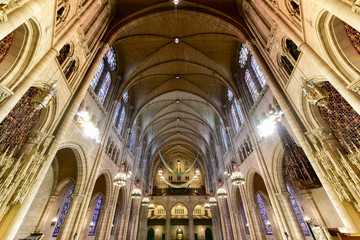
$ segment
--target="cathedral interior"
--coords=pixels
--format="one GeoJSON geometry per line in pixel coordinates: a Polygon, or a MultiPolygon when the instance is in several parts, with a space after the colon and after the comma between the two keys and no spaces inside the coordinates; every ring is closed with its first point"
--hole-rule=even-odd
{"type": "Polygon", "coordinates": [[[0,240],[60,239],[65,240],[280,240],[360,240],[360,0],[4,0],[0,1],[0,240]]]}

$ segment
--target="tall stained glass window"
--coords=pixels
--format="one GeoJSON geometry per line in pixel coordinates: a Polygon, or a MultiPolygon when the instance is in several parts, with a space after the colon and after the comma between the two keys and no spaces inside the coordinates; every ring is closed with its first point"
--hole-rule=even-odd
{"type": "Polygon", "coordinates": [[[102,202],[103,198],[102,195],[99,195],[95,208],[90,227],[88,235],[91,236],[95,235],[95,232],[97,224],[99,219],[101,207],[102,206],[102,202]]]}
{"type": "Polygon", "coordinates": [[[111,77],[110,72],[108,72],[105,77],[99,92],[98,95],[99,100],[100,98],[101,103],[104,103],[107,93],[108,92],[111,81],[111,77]]]}
{"type": "Polygon", "coordinates": [[[255,102],[259,95],[259,93],[250,74],[249,70],[247,69],[245,72],[245,80],[252,97],[253,101],[255,102]]]}
{"type": "Polygon", "coordinates": [[[290,195],[290,200],[295,213],[302,229],[305,235],[308,236],[310,235],[309,231],[301,213],[301,212],[298,206],[292,191],[289,185],[287,184],[286,186],[288,191],[290,195]]]}
{"type": "Polygon", "coordinates": [[[123,107],[121,112],[119,122],[118,120],[118,125],[117,127],[120,133],[121,133],[122,129],[125,119],[125,107],[123,107]]]}
{"type": "Polygon", "coordinates": [[[234,96],[232,91],[229,89],[227,91],[227,95],[228,101],[230,101],[231,102],[233,98],[233,96],[234,96]]]}
{"type": "Polygon", "coordinates": [[[360,32],[358,31],[354,28],[348,24],[344,22],[344,24],[345,30],[350,41],[353,46],[358,53],[360,54],[360,32]]]}
{"type": "Polygon", "coordinates": [[[243,217],[245,226],[246,234],[250,234],[249,229],[247,218],[245,212],[244,206],[245,205],[241,204],[241,210],[243,217]]]}
{"type": "Polygon", "coordinates": [[[124,93],[123,98],[124,102],[127,103],[128,103],[129,97],[129,91],[128,90],[124,93]]]}
{"type": "Polygon", "coordinates": [[[235,128],[237,132],[239,131],[240,127],[238,120],[238,118],[235,111],[234,105],[232,103],[231,108],[231,113],[233,120],[235,128]]]}
{"type": "Polygon", "coordinates": [[[132,152],[134,144],[135,136],[135,132],[134,128],[131,132],[131,136],[130,143],[129,147],[132,152]]]}
{"type": "Polygon", "coordinates": [[[270,235],[274,233],[273,232],[269,220],[265,207],[263,200],[259,192],[257,195],[257,200],[261,216],[265,229],[266,234],[270,235]]]}
{"type": "Polygon", "coordinates": [[[249,52],[244,43],[243,45],[242,43],[241,48],[239,52],[239,57],[238,61],[239,65],[239,69],[240,67],[241,69],[245,67],[248,57],[248,54],[249,52]]]}
{"type": "Polygon", "coordinates": [[[225,150],[229,149],[228,148],[228,146],[226,134],[225,130],[223,128],[222,133],[222,135],[225,147],[225,150]]]}
{"type": "Polygon", "coordinates": [[[93,90],[95,90],[97,85],[99,81],[101,76],[104,69],[105,63],[104,59],[102,59],[94,76],[91,82],[90,86],[91,86],[93,90]]]}
{"type": "Polygon", "coordinates": [[[5,58],[5,57],[9,51],[10,48],[14,38],[14,32],[12,32],[6,36],[2,39],[0,41],[0,64],[5,58]]]}
{"type": "Polygon", "coordinates": [[[113,46],[112,45],[108,51],[107,51],[106,55],[107,61],[109,66],[112,71],[115,71],[117,67],[116,56],[115,50],[113,46]]]}
{"type": "Polygon", "coordinates": [[[251,64],[253,71],[254,71],[259,83],[260,83],[261,87],[263,88],[265,86],[267,81],[262,72],[257,62],[253,56],[251,56],[251,64]]]}
{"type": "Polygon", "coordinates": [[[244,120],[244,119],[241,108],[237,100],[235,98],[234,102],[238,115],[240,119],[241,124],[243,124],[244,120]]]}
{"type": "Polygon", "coordinates": [[[55,227],[54,231],[52,235],[53,237],[57,237],[61,227],[66,215],[68,209],[70,204],[70,198],[73,192],[73,185],[68,193],[67,197],[64,204],[61,212],[55,227]]]}
{"type": "Polygon", "coordinates": [[[116,126],[117,121],[120,111],[121,107],[121,103],[119,103],[115,110],[115,112],[113,120],[113,124],[116,126]]]}

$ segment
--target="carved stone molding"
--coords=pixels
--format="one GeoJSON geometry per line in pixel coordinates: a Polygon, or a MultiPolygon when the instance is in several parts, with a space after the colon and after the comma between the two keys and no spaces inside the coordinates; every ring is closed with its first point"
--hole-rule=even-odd
{"type": "Polygon", "coordinates": [[[0,85],[0,102],[1,102],[7,98],[8,97],[14,94],[14,92],[10,90],[10,89],[6,87],[1,84],[0,85]]]}
{"type": "Polygon", "coordinates": [[[0,22],[4,22],[8,21],[8,17],[7,17],[9,13],[22,6],[27,2],[29,1],[27,0],[5,0],[0,3],[0,22]]]}
{"type": "Polygon", "coordinates": [[[360,0],[341,0],[344,2],[352,6],[351,12],[358,13],[360,13],[360,0]]]}
{"type": "MultiPolygon", "coordinates": [[[[360,95],[360,79],[353,81],[346,87],[350,90],[355,92],[360,95]]],[[[359,1],[359,14],[360,12],[360,0],[359,1]]]]}

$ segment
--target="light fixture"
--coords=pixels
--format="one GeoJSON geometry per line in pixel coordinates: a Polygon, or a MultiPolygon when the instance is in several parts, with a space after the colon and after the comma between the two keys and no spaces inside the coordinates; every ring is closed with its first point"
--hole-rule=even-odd
{"type": "Polygon", "coordinates": [[[163,175],[163,170],[162,172],[161,166],[158,171],[158,175],[161,176],[163,175]]]}
{"type": "Polygon", "coordinates": [[[217,191],[218,198],[227,198],[227,191],[225,189],[221,187],[221,189],[220,187],[217,191]]]}
{"type": "Polygon", "coordinates": [[[155,208],[154,204],[149,204],[148,209],[150,211],[154,211],[155,208]]]}
{"type": "MultiPolygon", "coordinates": [[[[180,74],[175,74],[175,78],[178,79],[180,78],[180,74]]],[[[175,39],[176,39],[176,38],[175,37],[175,39]]],[[[175,41],[176,43],[176,40],[175,41]]]]}
{"type": "Polygon", "coordinates": [[[180,121],[180,118],[177,118],[177,121],[180,121]]]}
{"type": "Polygon", "coordinates": [[[269,118],[266,118],[257,126],[259,133],[261,137],[266,137],[270,135],[274,132],[275,128],[275,125],[273,120],[269,118]]]}
{"type": "Polygon", "coordinates": [[[40,110],[46,108],[51,102],[55,96],[56,90],[56,84],[55,82],[52,84],[46,84],[44,88],[36,93],[34,97],[31,100],[33,109],[40,110]]]}
{"type": "Polygon", "coordinates": [[[240,185],[245,184],[245,178],[244,180],[243,176],[241,172],[236,172],[234,171],[231,175],[230,177],[232,181],[232,184],[237,186],[240,185]]]}
{"type": "Polygon", "coordinates": [[[114,181],[114,185],[119,186],[125,186],[126,184],[127,178],[127,174],[123,172],[118,173],[115,177],[114,181]]]}
{"type": "Polygon", "coordinates": [[[196,181],[198,180],[198,176],[195,175],[194,178],[195,182],[196,181]]]}
{"type": "Polygon", "coordinates": [[[90,223],[90,227],[93,227],[95,225],[93,221],[90,223]]]}
{"type": "Polygon", "coordinates": [[[266,224],[267,226],[271,226],[271,225],[270,221],[267,221],[266,224]]]}
{"type": "Polygon", "coordinates": [[[57,216],[56,218],[55,216],[51,221],[51,227],[54,227],[58,220],[57,216]]]}
{"type": "Polygon", "coordinates": [[[211,197],[209,200],[210,207],[211,206],[216,206],[217,205],[217,201],[215,197],[211,197]]]}
{"type": "Polygon", "coordinates": [[[200,171],[199,168],[196,168],[195,173],[195,175],[200,175],[200,171]]]}
{"type": "Polygon", "coordinates": [[[179,4],[179,0],[175,0],[172,2],[176,5],[178,5],[179,4]]]}
{"type": "Polygon", "coordinates": [[[128,171],[127,176],[128,178],[131,177],[132,173],[132,171],[128,171]]]}
{"type": "Polygon", "coordinates": [[[142,206],[146,206],[144,207],[149,206],[149,203],[150,201],[148,197],[144,197],[142,200],[142,204],[141,202],[142,206]]]}
{"type": "Polygon", "coordinates": [[[141,198],[141,190],[138,188],[134,188],[136,189],[133,189],[131,196],[133,199],[137,199],[141,198]]]}
{"type": "Polygon", "coordinates": [[[181,102],[179,101],[181,100],[177,99],[174,101],[178,104],[181,102]]]}
{"type": "Polygon", "coordinates": [[[205,203],[204,206],[204,210],[210,210],[210,204],[209,203],[205,203]]]}
{"type": "Polygon", "coordinates": [[[163,181],[165,180],[164,176],[160,176],[160,180],[163,181]]]}
{"type": "Polygon", "coordinates": [[[100,142],[99,135],[99,129],[90,121],[90,117],[88,112],[84,111],[83,112],[79,112],[77,113],[78,119],[79,120],[77,120],[80,126],[83,130],[86,136],[90,137],[98,143],[100,142]]]}

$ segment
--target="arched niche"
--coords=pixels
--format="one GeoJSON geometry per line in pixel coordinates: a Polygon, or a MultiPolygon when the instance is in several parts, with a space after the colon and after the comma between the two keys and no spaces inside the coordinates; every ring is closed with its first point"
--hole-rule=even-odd
{"type": "Polygon", "coordinates": [[[0,83],[4,86],[10,89],[14,89],[19,82],[19,79],[22,79],[23,75],[33,66],[34,60],[34,53],[36,53],[39,45],[39,27],[37,23],[33,19],[29,19],[29,20],[21,25],[11,33],[8,34],[13,34],[13,38],[10,46],[7,51],[6,56],[2,60],[0,64],[0,83]]]}

